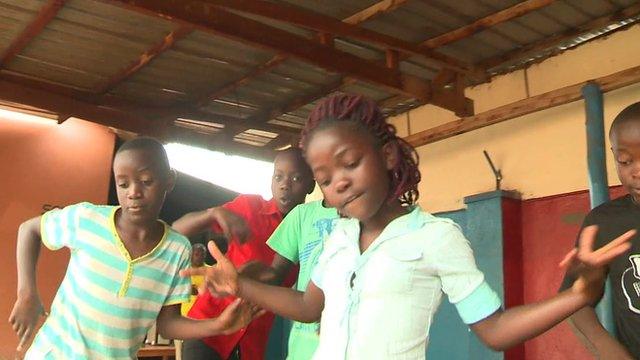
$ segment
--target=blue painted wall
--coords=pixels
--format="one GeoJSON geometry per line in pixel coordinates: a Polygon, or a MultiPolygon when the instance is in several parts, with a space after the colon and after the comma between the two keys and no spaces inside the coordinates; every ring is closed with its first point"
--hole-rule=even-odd
{"type": "MultiPolygon", "coordinates": [[[[479,268],[484,273],[488,283],[504,301],[503,252],[502,241],[503,237],[502,226],[502,208],[501,204],[503,192],[496,191],[465,198],[466,210],[435,214],[451,219],[460,225],[472,248],[479,268]]],[[[496,360],[505,358],[502,352],[495,352],[484,346],[467,325],[462,322],[454,306],[447,301],[445,296],[431,328],[427,359],[432,360],[444,359],[449,360],[467,360],[471,359],[496,360]]]]}

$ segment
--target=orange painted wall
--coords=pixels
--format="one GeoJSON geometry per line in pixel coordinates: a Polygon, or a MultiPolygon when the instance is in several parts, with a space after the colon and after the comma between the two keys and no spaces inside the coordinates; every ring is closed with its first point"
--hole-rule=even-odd
{"type": "MultiPolygon", "coordinates": [[[[0,282],[3,295],[0,299],[0,359],[13,359],[18,341],[7,321],[15,299],[16,287],[16,264],[15,257],[17,228],[22,221],[40,214],[44,204],[62,206],[83,201],[105,203],[107,199],[111,164],[115,135],[107,128],[77,119],[70,119],[59,125],[54,122],[11,119],[0,114],[0,228],[0,239],[3,251],[3,260],[0,264],[0,282]]],[[[52,252],[43,247],[38,266],[38,283],[41,296],[46,308],[50,305],[58,285],[64,274],[68,258],[68,250],[52,252]]]]}

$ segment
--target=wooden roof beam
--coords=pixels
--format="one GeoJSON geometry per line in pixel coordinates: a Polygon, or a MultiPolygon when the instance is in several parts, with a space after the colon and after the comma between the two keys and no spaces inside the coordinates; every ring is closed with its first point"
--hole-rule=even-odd
{"type": "Polygon", "coordinates": [[[175,43],[193,32],[193,27],[183,25],[168,34],[158,43],[151,47],[126,67],[108,79],[96,89],[96,93],[100,94],[104,94],[108,92],[120,83],[130,77],[161,54],[172,47],[175,43]]]}
{"type": "Polygon", "coordinates": [[[527,14],[531,12],[552,4],[555,0],[527,0],[505,9],[480,19],[470,24],[446,33],[427,40],[421,43],[420,47],[432,49],[469,37],[477,33],[490,28],[496,25],[527,14]]]}
{"type": "MultiPolygon", "coordinates": [[[[451,137],[529,114],[582,99],[581,89],[588,81],[558,89],[509,104],[472,116],[463,118],[410,135],[404,138],[414,147],[421,146],[451,137]]],[[[632,68],[593,80],[601,86],[603,92],[607,92],[640,82],[640,65],[632,68]]]]}
{"type": "MultiPolygon", "coordinates": [[[[247,84],[252,79],[268,72],[288,59],[287,54],[281,53],[276,55],[271,59],[265,63],[260,65],[241,78],[222,87],[199,99],[196,104],[197,108],[203,106],[209,101],[219,98],[243,85],[247,84]]],[[[384,0],[366,8],[342,21],[344,22],[355,25],[381,14],[385,12],[391,11],[407,1],[408,0],[384,0]]],[[[329,45],[327,33],[324,33],[319,35],[319,41],[324,45],[329,45]]]]}
{"type": "Polygon", "coordinates": [[[483,61],[478,65],[485,69],[489,70],[503,64],[520,59],[540,51],[554,47],[564,42],[575,38],[583,34],[598,30],[627,19],[640,15],[640,4],[635,4],[611,14],[590,21],[580,26],[541,40],[498,56],[483,61]]]}
{"type": "Polygon", "coordinates": [[[109,108],[102,107],[65,96],[52,93],[10,82],[6,80],[0,80],[0,99],[22,104],[42,109],[68,117],[75,117],[107,126],[113,127],[128,131],[161,137],[165,128],[163,122],[154,121],[141,116],[109,108]]]}
{"type": "Polygon", "coordinates": [[[407,0],[383,0],[372,5],[342,20],[343,22],[354,25],[362,23],[366,21],[375,17],[394,10],[400,6],[407,2],[407,0]]]}
{"type": "Polygon", "coordinates": [[[182,118],[195,120],[222,124],[231,129],[233,129],[238,132],[248,129],[252,129],[271,132],[273,133],[291,136],[297,136],[301,132],[297,129],[281,125],[271,124],[264,122],[258,122],[250,120],[215,114],[211,114],[196,110],[189,111],[187,110],[180,110],[177,112],[170,108],[167,112],[167,116],[178,113],[177,118],[182,118]]]}
{"type": "Polygon", "coordinates": [[[199,108],[205,105],[209,102],[218,98],[219,98],[248,83],[253,79],[268,72],[288,59],[287,55],[278,54],[265,63],[258,66],[240,78],[200,98],[196,102],[195,106],[199,108]]]}
{"type": "Polygon", "coordinates": [[[351,38],[372,43],[408,54],[423,57],[437,66],[451,69],[459,72],[468,74],[473,72],[472,65],[466,64],[459,60],[448,56],[394,37],[350,24],[331,17],[309,11],[295,6],[282,3],[275,3],[262,0],[207,0],[207,4],[213,4],[225,8],[261,16],[288,23],[294,24],[298,26],[347,38],[351,38]]]}
{"type": "MultiPolygon", "coordinates": [[[[129,9],[164,18],[168,17],[173,21],[195,26],[204,31],[286,54],[335,72],[347,74],[352,77],[387,89],[391,91],[406,94],[427,102],[432,99],[433,95],[429,82],[414,76],[404,75],[398,72],[371,61],[365,60],[349,53],[327,47],[305,38],[264,24],[200,2],[190,3],[186,7],[182,2],[174,1],[167,1],[159,2],[152,0],[118,0],[113,3],[121,4],[129,9]]],[[[458,113],[465,110],[457,108],[452,110],[458,113]]]]}
{"type": "Polygon", "coordinates": [[[271,162],[275,159],[275,151],[267,145],[263,146],[254,146],[234,141],[226,134],[218,134],[214,135],[204,134],[176,126],[169,126],[169,127],[163,140],[184,143],[195,146],[206,148],[213,151],[217,151],[232,155],[238,155],[271,162]]]}
{"type": "Polygon", "coordinates": [[[0,68],[4,67],[30,43],[32,39],[36,37],[55,17],[61,8],[64,6],[65,0],[48,0],[42,7],[35,17],[25,28],[17,38],[11,43],[0,57],[0,68]]]}
{"type": "Polygon", "coordinates": [[[130,132],[153,136],[164,141],[182,141],[192,144],[200,145],[215,150],[271,161],[273,160],[273,150],[267,147],[257,147],[236,142],[224,136],[202,134],[169,124],[164,121],[152,120],[142,116],[99,106],[64,96],[18,84],[5,80],[0,80],[0,99],[26,105],[59,114],[58,121],[61,122],[70,117],[75,117],[106,126],[130,132]]]}

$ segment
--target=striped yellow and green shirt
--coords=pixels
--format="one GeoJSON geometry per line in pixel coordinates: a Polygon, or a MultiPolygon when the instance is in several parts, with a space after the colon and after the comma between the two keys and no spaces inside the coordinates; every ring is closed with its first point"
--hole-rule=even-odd
{"type": "Polygon", "coordinates": [[[118,207],[81,203],[48,212],[42,216],[41,229],[43,243],[50,249],[55,250],[65,247],[70,249],[71,255],[67,271],[54,299],[49,316],[37,335],[27,354],[27,359],[133,359],[147,332],[163,306],[181,303],[189,300],[190,290],[190,279],[179,277],[179,271],[189,267],[190,253],[190,242],[165,224],[165,232],[160,242],[150,253],[132,260],[115,229],[114,215],[118,207]]]}

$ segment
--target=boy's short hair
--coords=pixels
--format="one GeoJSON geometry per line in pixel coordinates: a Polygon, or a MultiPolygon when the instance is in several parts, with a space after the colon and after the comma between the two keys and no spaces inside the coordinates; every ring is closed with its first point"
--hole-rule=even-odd
{"type": "Polygon", "coordinates": [[[168,173],[171,169],[166,151],[162,143],[156,139],[151,137],[142,136],[124,142],[117,150],[116,155],[128,150],[145,150],[150,152],[159,166],[159,170],[163,173],[168,173]]]}
{"type": "Polygon", "coordinates": [[[313,180],[313,174],[311,169],[306,162],[302,149],[296,146],[290,147],[285,149],[276,151],[275,158],[283,156],[290,156],[300,165],[301,165],[299,170],[302,171],[307,178],[313,180]]]}
{"type": "Polygon", "coordinates": [[[610,128],[609,134],[610,138],[612,137],[616,128],[621,125],[629,122],[636,121],[640,122],[640,102],[636,102],[628,106],[621,111],[614,119],[610,128]]]}

